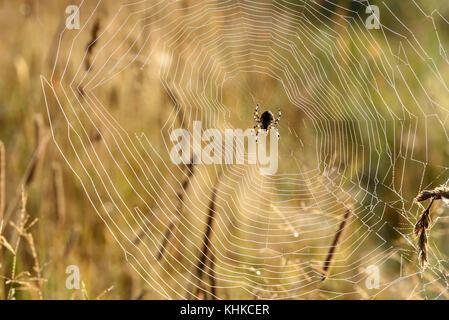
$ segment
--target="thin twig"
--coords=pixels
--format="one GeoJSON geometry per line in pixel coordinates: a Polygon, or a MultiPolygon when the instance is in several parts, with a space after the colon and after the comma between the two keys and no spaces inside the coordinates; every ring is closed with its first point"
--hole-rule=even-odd
{"type": "Polygon", "coordinates": [[[333,259],[336,249],[339,243],[346,226],[346,225],[351,213],[351,209],[347,209],[336,233],[331,247],[329,251],[323,267],[323,275],[322,282],[326,279],[328,274],[329,268],[333,259]]]}
{"type": "MultiPolygon", "coordinates": [[[[182,182],[182,188],[180,192],[178,192],[177,197],[179,201],[176,210],[177,220],[182,214],[184,203],[184,196],[189,185],[194,172],[193,157],[192,161],[188,164],[187,175],[186,179],[182,182]]],[[[165,233],[158,251],[157,258],[156,256],[157,261],[161,260],[165,252],[174,228],[176,223],[175,221],[171,221],[165,233]]]]}
{"type": "MultiPolygon", "coordinates": [[[[214,217],[216,212],[216,200],[218,187],[221,179],[221,172],[212,190],[211,199],[209,203],[208,215],[206,223],[206,229],[203,238],[203,244],[199,260],[197,266],[197,277],[198,281],[201,281],[207,261],[208,256],[213,257],[209,259],[210,264],[209,269],[213,271],[215,266],[215,257],[211,249],[211,235],[213,228],[214,217]]],[[[215,297],[215,279],[210,283],[211,290],[210,294],[213,300],[215,297]]],[[[215,278],[211,272],[210,276],[212,281],[212,277],[215,278]]],[[[197,296],[198,294],[199,286],[197,286],[197,296]]]]}
{"type": "Polygon", "coordinates": [[[210,281],[210,287],[209,285],[210,291],[210,295],[212,300],[215,300],[217,295],[216,290],[216,285],[215,266],[216,256],[212,249],[211,251],[210,249],[209,265],[210,271],[209,277],[210,281]]]}
{"type": "Polygon", "coordinates": [[[47,129],[44,124],[42,116],[40,114],[36,114],[33,119],[34,123],[35,134],[34,138],[35,140],[35,144],[33,153],[21,181],[21,183],[17,189],[14,197],[8,204],[4,218],[4,221],[8,221],[13,212],[16,208],[21,198],[22,188],[27,186],[32,183],[38,169],[43,160],[47,144],[49,140],[50,136],[47,129]]]}
{"type": "Polygon", "coordinates": [[[45,139],[47,132],[43,119],[42,114],[36,114],[33,119],[34,128],[35,150],[35,155],[34,160],[29,168],[25,181],[25,186],[28,186],[32,182],[41,163],[48,140],[49,139],[45,139]]]}
{"type": "Polygon", "coordinates": [[[64,221],[66,213],[65,195],[64,190],[64,186],[61,165],[58,163],[54,163],[52,167],[53,185],[53,191],[54,209],[55,217],[56,221],[61,222],[59,221],[64,221]]]}

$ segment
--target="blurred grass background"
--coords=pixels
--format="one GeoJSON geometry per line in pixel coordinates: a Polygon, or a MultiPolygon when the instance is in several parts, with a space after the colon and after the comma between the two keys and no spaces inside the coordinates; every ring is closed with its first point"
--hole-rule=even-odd
{"type": "MultiPolygon", "coordinates": [[[[435,187],[447,181],[446,163],[449,157],[447,129],[448,93],[449,69],[447,57],[441,50],[447,50],[449,41],[449,4],[439,1],[426,1],[420,4],[422,9],[434,18],[434,23],[407,1],[393,1],[388,4],[390,12],[379,2],[382,23],[386,32],[370,33],[377,42],[366,40],[357,15],[364,17],[364,6],[352,1],[317,1],[308,9],[317,15],[307,15],[309,27],[325,33],[332,30],[341,37],[322,37],[325,44],[345,54],[335,59],[339,65],[347,65],[347,75],[337,73],[327,55],[314,51],[336,92],[355,91],[355,96],[335,105],[333,94],[323,94],[320,81],[298,86],[307,92],[303,105],[317,105],[331,112],[321,120],[334,121],[336,115],[344,115],[321,134],[341,138],[333,142],[328,140],[318,153],[314,142],[321,136],[311,129],[314,125],[304,109],[294,107],[296,99],[288,96],[281,80],[265,75],[255,76],[250,72],[242,72],[227,80],[222,89],[222,100],[212,122],[204,115],[204,122],[212,126],[244,128],[252,125],[255,98],[270,106],[282,106],[284,118],[281,127],[281,173],[297,167],[314,169],[318,162],[331,178],[333,172],[339,173],[341,186],[323,191],[339,200],[348,198],[346,194],[329,194],[334,190],[347,189],[354,199],[351,204],[359,208],[372,206],[373,219],[361,214],[353,225],[354,237],[360,228],[374,228],[385,242],[368,244],[351,260],[356,267],[342,278],[350,279],[359,273],[356,261],[371,250],[391,254],[385,264],[383,283],[387,284],[401,273],[411,274],[405,281],[383,287],[374,298],[447,298],[447,283],[445,279],[449,249],[447,231],[448,223],[443,206],[438,210],[439,222],[432,231],[432,246],[439,258],[424,277],[420,277],[411,231],[420,208],[412,202],[421,187],[435,187]],[[372,122],[366,121],[362,130],[353,126],[359,119],[359,106],[376,111],[372,122]],[[365,87],[359,86],[358,68],[372,71],[365,87]],[[347,77],[348,88],[339,87],[341,77],[347,77]],[[362,145],[367,149],[358,150],[358,158],[348,158],[362,145]],[[386,132],[386,137],[376,137],[370,132],[386,132]],[[435,8],[441,15],[431,14],[435,8]],[[384,79],[390,73],[394,79],[384,79]],[[339,153],[340,146],[348,150],[339,153]],[[382,65],[386,70],[375,70],[382,65]],[[424,290],[413,290],[417,285],[424,290]]],[[[66,7],[71,1],[2,0],[0,4],[0,21],[2,32],[0,44],[0,137],[6,148],[6,206],[2,230],[0,298],[8,298],[12,287],[17,288],[12,297],[19,299],[93,299],[97,297],[115,299],[160,299],[160,295],[150,288],[125,260],[124,254],[106,225],[95,212],[82,187],[64,160],[51,138],[40,76],[50,77],[55,61],[64,61],[63,57],[56,57],[59,35],[64,25],[66,7]],[[72,264],[80,266],[84,289],[67,291],[65,267],[72,264]],[[28,221],[39,220],[28,230],[18,227],[25,216],[21,206],[25,197],[28,221]],[[30,244],[28,233],[34,238],[30,244]],[[13,275],[17,282],[10,282],[13,275]]],[[[156,150],[166,147],[168,122],[178,127],[173,101],[160,81],[159,74],[132,67],[95,92],[115,119],[128,119],[120,123],[126,132],[145,132],[156,150]]],[[[67,78],[73,77],[90,41],[92,25],[99,20],[101,33],[120,3],[103,2],[97,14],[80,34],[67,70],[67,78]]],[[[308,286],[300,298],[365,298],[374,296],[349,281],[339,281],[317,291],[308,286]]],[[[162,158],[152,166],[160,168],[159,178],[165,177],[176,191],[185,173],[182,168],[169,168],[163,165],[167,158],[162,158]]],[[[107,151],[101,140],[113,139],[98,123],[102,136],[92,126],[86,128],[97,153],[107,158],[107,151]]],[[[186,36],[178,40],[180,54],[171,59],[193,59],[200,50],[193,45],[196,39],[186,36]]],[[[68,145],[63,117],[55,111],[52,123],[63,147],[68,145]]],[[[135,207],[142,207],[127,183],[115,183],[119,193],[135,207]]],[[[189,119],[200,113],[202,104],[195,106],[193,95],[181,97],[189,101],[185,110],[189,119]]],[[[247,291],[238,289],[221,291],[222,298],[251,298],[247,291]]],[[[153,189],[148,201],[151,208],[160,208],[166,199],[153,189]]],[[[295,185],[286,181],[279,189],[292,191],[278,194],[286,202],[295,192],[295,185]]],[[[106,170],[119,182],[122,176],[111,161],[105,161],[106,170]]],[[[207,203],[210,194],[204,193],[186,206],[191,210],[199,203],[207,203]]],[[[209,190],[214,181],[195,181],[195,190],[209,190]]],[[[74,153],[66,152],[75,172],[82,172],[74,153]]],[[[325,178],[310,183],[309,189],[318,189],[329,184],[325,178]]],[[[131,38],[124,38],[123,50],[138,50],[131,38]]],[[[248,277],[257,284],[265,282],[248,268],[248,277]]],[[[195,5],[199,1],[178,1],[179,9],[195,5]]],[[[254,190],[235,191],[236,200],[254,190]]],[[[181,260],[174,259],[173,269],[183,270],[181,260]]],[[[215,27],[209,16],[205,15],[206,29],[215,27]]],[[[234,62],[246,68],[245,59],[233,58],[234,62]]],[[[62,73],[63,65],[56,63],[56,75],[62,73]]],[[[176,85],[189,87],[188,80],[183,79],[176,85]]],[[[279,54],[293,61],[294,57],[279,50],[279,54]]],[[[136,32],[136,42],[143,47],[142,38],[136,32]]],[[[129,61],[125,54],[125,61],[111,61],[124,66],[129,61]]],[[[196,77],[201,78],[203,70],[194,70],[196,77]]],[[[70,43],[70,39],[61,41],[63,49],[70,43]]],[[[283,279],[268,284],[282,286],[283,279]]],[[[163,277],[173,271],[167,265],[163,277]]],[[[96,2],[85,5],[91,11],[96,2]]],[[[316,62],[304,57],[304,64],[316,62]]],[[[216,169],[202,169],[206,175],[216,169]]],[[[292,267],[290,273],[303,273],[292,267]]],[[[304,13],[301,6],[292,9],[304,13]]],[[[190,230],[181,230],[187,238],[190,230]]],[[[101,39],[93,51],[104,43],[101,39]]],[[[59,85],[55,76],[51,84],[59,85]]],[[[159,15],[170,12],[165,8],[159,15]]]]}

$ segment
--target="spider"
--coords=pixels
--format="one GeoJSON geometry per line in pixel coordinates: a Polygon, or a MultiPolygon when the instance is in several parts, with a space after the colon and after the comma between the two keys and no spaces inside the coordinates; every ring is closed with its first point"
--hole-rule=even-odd
{"type": "Polygon", "coordinates": [[[278,109],[278,116],[275,120],[273,113],[269,110],[265,111],[260,115],[259,114],[259,104],[257,104],[255,109],[254,116],[254,120],[256,121],[256,125],[255,125],[253,130],[257,128],[256,137],[256,141],[257,143],[258,135],[262,129],[266,130],[267,134],[269,132],[271,128],[275,128],[277,133],[278,139],[280,136],[279,131],[277,127],[276,126],[279,122],[281,118],[282,115],[280,109],[278,109]]]}

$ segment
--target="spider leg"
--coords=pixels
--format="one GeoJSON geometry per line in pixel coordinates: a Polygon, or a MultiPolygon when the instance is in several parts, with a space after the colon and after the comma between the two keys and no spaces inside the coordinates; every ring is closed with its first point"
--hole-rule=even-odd
{"type": "Polygon", "coordinates": [[[277,135],[278,138],[280,138],[280,135],[279,130],[275,124],[274,124],[270,126],[269,129],[269,130],[273,128],[273,130],[274,128],[277,135]]]}
{"type": "Polygon", "coordinates": [[[278,117],[275,119],[274,124],[275,125],[276,125],[280,122],[282,115],[280,108],[278,110],[278,117]]]}
{"type": "Polygon", "coordinates": [[[256,136],[256,143],[259,138],[260,128],[260,123],[259,123],[255,125],[254,128],[255,130],[257,127],[256,136]]]}
{"type": "Polygon", "coordinates": [[[253,132],[255,132],[255,137],[257,139],[255,139],[257,143],[258,138],[258,135],[260,131],[260,125],[258,122],[253,128],[253,132]],[[258,130],[255,130],[256,129],[258,130]]]}
{"type": "Polygon", "coordinates": [[[256,104],[255,110],[254,113],[254,120],[258,122],[260,122],[259,108],[259,104],[256,104]]]}
{"type": "Polygon", "coordinates": [[[256,122],[256,124],[253,129],[254,131],[257,127],[257,131],[255,133],[255,139],[257,143],[258,137],[258,135],[260,131],[260,124],[261,122],[259,112],[259,108],[260,106],[257,102],[254,112],[254,119],[256,122]]]}

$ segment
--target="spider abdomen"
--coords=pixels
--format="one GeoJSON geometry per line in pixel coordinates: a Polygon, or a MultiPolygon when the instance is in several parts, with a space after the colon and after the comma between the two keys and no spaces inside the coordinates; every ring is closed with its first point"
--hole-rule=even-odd
{"type": "Polygon", "coordinates": [[[266,111],[262,113],[260,117],[261,128],[265,130],[267,130],[274,120],[274,116],[271,111],[266,111]]]}
{"type": "MultiPolygon", "coordinates": [[[[265,111],[259,116],[259,104],[257,104],[254,113],[254,120],[256,121],[256,125],[255,125],[253,130],[257,129],[257,132],[255,134],[256,141],[257,143],[257,138],[260,131],[265,129],[267,133],[269,131],[273,128],[277,129],[276,125],[279,123],[281,116],[281,112],[279,108],[278,116],[275,120],[273,113],[269,110],[265,111]]],[[[280,137],[278,130],[277,133],[278,138],[280,137]]]]}

